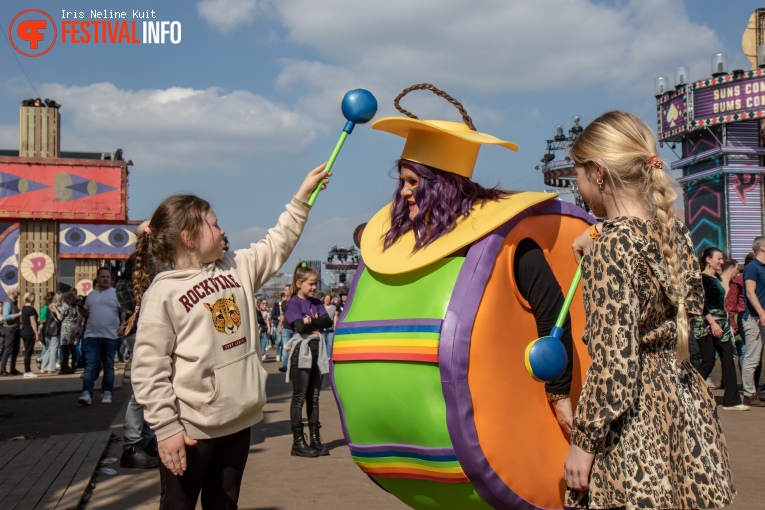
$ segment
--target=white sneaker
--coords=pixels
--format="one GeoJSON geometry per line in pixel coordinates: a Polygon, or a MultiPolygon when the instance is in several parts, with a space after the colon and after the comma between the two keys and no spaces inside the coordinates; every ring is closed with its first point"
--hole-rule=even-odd
{"type": "Polygon", "coordinates": [[[102,404],[111,404],[112,402],[112,393],[107,391],[105,391],[102,397],[102,404]]]}
{"type": "Polygon", "coordinates": [[[91,399],[90,393],[86,390],[82,392],[82,393],[78,400],[78,403],[87,406],[91,405],[92,400],[91,399]]]}
{"type": "Polygon", "coordinates": [[[265,354],[262,355],[262,360],[265,361],[266,361],[267,357],[267,355],[265,354]]]}
{"type": "Polygon", "coordinates": [[[725,406],[721,407],[725,410],[738,411],[748,411],[751,409],[750,406],[742,404],[737,404],[739,405],[731,406],[725,406]]]}
{"type": "Polygon", "coordinates": [[[279,362],[281,361],[281,355],[277,355],[276,357],[276,361],[279,362]]]}
{"type": "Polygon", "coordinates": [[[37,378],[38,376],[38,375],[32,372],[25,372],[23,375],[24,378],[37,378]]]}

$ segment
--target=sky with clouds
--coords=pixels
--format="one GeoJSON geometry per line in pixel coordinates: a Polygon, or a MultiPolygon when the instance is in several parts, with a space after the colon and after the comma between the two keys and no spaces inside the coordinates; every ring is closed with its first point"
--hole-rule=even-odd
{"type": "MultiPolygon", "coordinates": [[[[177,192],[193,192],[210,201],[236,249],[260,238],[274,222],[308,170],[328,159],[345,122],[338,105],[345,91],[360,87],[370,90],[380,103],[377,118],[396,114],[392,98],[409,85],[428,81],[463,102],[478,129],[519,144],[519,153],[496,147],[483,147],[474,176],[479,183],[523,190],[545,190],[540,173],[535,168],[557,123],[569,127],[572,115],[582,115],[583,123],[610,109],[628,110],[655,126],[654,76],[673,76],[675,66],[689,65],[692,79],[709,77],[711,54],[726,51],[733,69],[750,67],[741,50],[741,35],[758,3],[752,0],[719,1],[711,0],[472,0],[321,0],[39,0],[35,3],[60,25],[65,11],[80,11],[88,21],[91,9],[124,12],[154,10],[157,21],[180,21],[182,28],[180,44],[56,44],[48,54],[33,59],[16,54],[9,43],[0,48],[0,148],[18,148],[18,109],[23,98],[48,97],[62,104],[62,151],[112,152],[119,146],[134,163],[129,178],[129,218],[146,219],[165,196],[177,192]]],[[[298,259],[324,259],[332,245],[352,246],[352,231],[389,201],[396,185],[390,171],[404,144],[400,138],[359,124],[348,139],[335,164],[333,180],[316,202],[304,234],[284,269],[289,272],[298,259]]],[[[423,118],[460,119],[453,106],[427,92],[414,92],[402,100],[402,106],[423,118]]],[[[30,6],[29,0],[2,0],[0,19],[5,38],[12,18],[30,6]]]]}

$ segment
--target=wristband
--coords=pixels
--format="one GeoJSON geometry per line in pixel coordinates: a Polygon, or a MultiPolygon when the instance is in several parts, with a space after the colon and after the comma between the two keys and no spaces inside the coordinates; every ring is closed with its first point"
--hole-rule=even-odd
{"type": "Polygon", "coordinates": [[[558,394],[546,393],[547,399],[549,402],[553,402],[569,398],[571,396],[568,394],[558,394]]]}
{"type": "Polygon", "coordinates": [[[601,234],[599,233],[597,229],[597,224],[596,224],[589,227],[588,232],[589,236],[594,240],[599,238],[601,234]]]}

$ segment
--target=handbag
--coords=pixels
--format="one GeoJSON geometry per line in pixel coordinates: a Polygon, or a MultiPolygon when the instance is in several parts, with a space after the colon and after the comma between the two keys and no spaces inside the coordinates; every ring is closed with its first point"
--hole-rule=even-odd
{"type": "Polygon", "coordinates": [[[45,323],[45,331],[44,333],[46,337],[52,337],[60,335],[60,330],[61,322],[57,319],[53,313],[49,313],[49,317],[47,319],[45,323]]]}

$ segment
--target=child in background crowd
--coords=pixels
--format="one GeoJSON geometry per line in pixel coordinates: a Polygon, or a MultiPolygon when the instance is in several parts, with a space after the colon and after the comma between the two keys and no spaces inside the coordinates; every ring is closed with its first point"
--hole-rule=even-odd
{"type": "Polygon", "coordinates": [[[293,379],[293,392],[290,415],[293,434],[293,446],[290,455],[305,457],[316,457],[320,455],[329,455],[328,449],[320,442],[319,399],[323,375],[329,371],[325,340],[319,332],[333,324],[320,300],[314,297],[318,282],[318,274],[303,261],[295,268],[291,290],[292,296],[287,305],[285,313],[285,320],[296,333],[287,345],[289,360],[287,380],[293,379]],[[302,407],[306,405],[310,435],[310,445],[306,444],[303,432],[302,407]]]}

